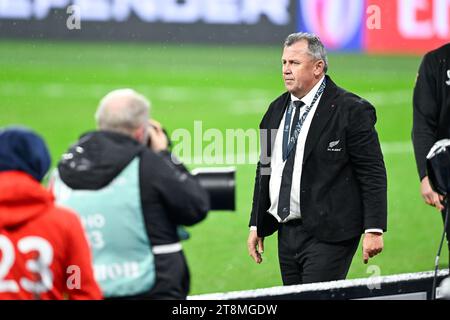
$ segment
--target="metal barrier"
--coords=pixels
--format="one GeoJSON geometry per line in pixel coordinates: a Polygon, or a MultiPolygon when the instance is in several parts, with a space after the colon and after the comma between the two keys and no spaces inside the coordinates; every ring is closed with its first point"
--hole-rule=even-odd
{"type": "MultiPolygon", "coordinates": [[[[353,299],[362,300],[429,300],[432,296],[432,288],[434,273],[433,271],[425,272],[405,274],[349,280],[290,286],[286,286],[252,290],[209,294],[192,296],[188,297],[188,300],[349,300],[353,299]]],[[[449,270],[445,269],[438,272],[438,284],[449,275],[449,270]]],[[[437,299],[443,299],[442,288],[438,288],[437,299]]]]}

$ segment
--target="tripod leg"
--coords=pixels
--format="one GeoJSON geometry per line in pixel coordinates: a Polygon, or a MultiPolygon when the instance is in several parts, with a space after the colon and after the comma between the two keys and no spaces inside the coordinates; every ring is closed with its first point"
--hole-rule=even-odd
{"type": "Polygon", "coordinates": [[[448,234],[446,231],[448,227],[449,223],[449,211],[448,200],[448,196],[446,196],[444,200],[444,204],[446,215],[445,213],[444,224],[444,228],[443,232],[438,251],[435,262],[435,274],[433,282],[432,293],[432,300],[436,300],[437,277],[439,268],[439,261],[444,241],[446,240],[446,233],[448,239],[448,234]]]}
{"type": "Polygon", "coordinates": [[[449,205],[447,197],[444,202],[444,209],[442,212],[442,216],[445,230],[446,234],[446,238],[448,250],[448,256],[449,260],[448,263],[449,263],[448,267],[450,268],[450,222],[448,221],[449,217],[448,219],[449,205]]]}

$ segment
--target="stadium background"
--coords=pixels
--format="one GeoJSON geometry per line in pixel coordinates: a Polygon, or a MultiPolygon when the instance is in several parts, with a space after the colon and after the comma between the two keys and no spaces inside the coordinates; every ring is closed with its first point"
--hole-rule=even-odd
{"type": "MultiPolygon", "coordinates": [[[[286,34],[300,30],[318,33],[330,50],[330,74],[338,84],[363,96],[376,106],[378,118],[377,128],[382,143],[389,179],[389,230],[385,237],[385,252],[370,261],[369,267],[362,264],[361,251],[356,255],[348,278],[355,278],[432,270],[442,226],[440,214],[422,203],[410,138],[412,119],[412,91],[422,53],[450,41],[450,2],[438,0],[317,0],[300,1],[278,0],[232,0],[136,1],[0,0],[0,127],[13,124],[29,126],[44,136],[51,150],[54,165],[68,145],[74,142],[80,134],[95,127],[93,114],[100,98],[110,90],[121,87],[132,87],[149,97],[153,105],[152,116],[162,122],[169,132],[183,127],[193,133],[194,121],[202,121],[203,130],[214,127],[225,133],[226,129],[255,129],[270,102],[283,91],[280,62],[281,44],[286,34]],[[74,3],[81,8],[81,29],[68,30],[66,23],[68,17],[67,6],[74,3]],[[378,12],[382,29],[370,29],[366,23],[378,12]]],[[[266,239],[265,262],[257,267],[248,256],[246,246],[255,164],[237,165],[237,212],[212,212],[204,223],[189,229],[192,237],[183,244],[191,268],[192,294],[259,288],[281,285],[275,237],[266,239]]],[[[443,268],[448,260],[446,252],[441,261],[443,268]]]]}

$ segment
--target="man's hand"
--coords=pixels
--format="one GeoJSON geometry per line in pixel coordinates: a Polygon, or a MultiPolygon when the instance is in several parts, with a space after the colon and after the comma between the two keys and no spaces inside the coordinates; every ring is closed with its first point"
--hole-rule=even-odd
{"type": "Polygon", "coordinates": [[[167,150],[168,146],[168,141],[167,137],[163,131],[160,123],[152,119],[153,120],[149,120],[149,141],[151,142],[149,147],[154,151],[157,152],[163,151],[167,150]]]}
{"type": "Polygon", "coordinates": [[[252,230],[249,235],[247,243],[249,256],[250,255],[252,257],[257,264],[261,264],[263,259],[262,260],[262,256],[264,249],[264,238],[262,238],[258,237],[257,232],[257,231],[252,230]]]}
{"type": "Polygon", "coordinates": [[[421,193],[423,198],[426,203],[432,206],[436,207],[436,209],[440,211],[444,210],[444,206],[442,204],[443,200],[443,196],[441,196],[432,190],[429,180],[427,176],[422,180],[421,185],[421,193]]]}
{"type": "Polygon", "coordinates": [[[383,241],[383,235],[378,233],[367,233],[364,235],[363,242],[363,256],[364,264],[368,264],[369,258],[372,258],[381,252],[382,252],[384,246],[383,241]]]}

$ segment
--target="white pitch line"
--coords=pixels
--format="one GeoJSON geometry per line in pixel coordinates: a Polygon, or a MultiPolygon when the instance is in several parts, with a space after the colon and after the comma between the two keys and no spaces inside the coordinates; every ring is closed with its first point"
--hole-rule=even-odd
{"type": "MultiPolygon", "coordinates": [[[[219,153],[217,157],[210,157],[201,155],[197,155],[191,158],[186,158],[180,157],[181,162],[187,165],[256,165],[259,158],[259,153],[254,152],[244,153],[224,153],[219,153]],[[231,159],[231,162],[227,162],[226,159],[231,159]],[[217,158],[220,161],[216,161],[217,158]]],[[[382,143],[381,147],[382,149],[383,155],[387,156],[390,155],[396,155],[413,154],[413,150],[412,143],[408,141],[402,141],[400,142],[390,142],[382,143]]]]}
{"type": "MultiPolygon", "coordinates": [[[[170,101],[190,101],[192,94],[209,96],[221,101],[230,101],[228,108],[229,112],[236,115],[253,114],[260,114],[265,111],[274,97],[271,92],[258,88],[248,88],[244,90],[237,88],[213,87],[172,86],[156,86],[138,85],[133,88],[151,96],[158,96],[158,98],[170,101]]],[[[111,84],[99,83],[91,84],[56,82],[39,83],[39,84],[26,82],[14,83],[4,81],[0,83],[0,94],[5,95],[22,95],[30,89],[33,89],[50,98],[67,97],[68,95],[77,96],[82,92],[84,96],[97,97],[105,94],[114,87],[124,87],[120,84],[111,84]]],[[[359,94],[377,107],[410,106],[412,99],[412,93],[408,90],[396,90],[394,91],[374,91],[360,92],[359,94]]]]}
{"type": "Polygon", "coordinates": [[[382,143],[381,146],[383,153],[383,154],[387,155],[396,154],[412,154],[413,152],[413,146],[411,141],[403,141],[399,142],[390,142],[382,143]]]}
{"type": "MultiPolygon", "coordinates": [[[[0,94],[5,95],[21,95],[28,90],[36,90],[41,94],[50,98],[66,96],[68,95],[77,96],[81,92],[85,95],[98,97],[99,94],[106,94],[112,88],[118,88],[123,87],[123,84],[110,84],[100,83],[90,84],[57,82],[35,83],[22,82],[20,83],[13,83],[6,81],[0,82],[0,94]]],[[[240,96],[255,98],[266,94],[266,91],[254,88],[243,90],[239,88],[209,87],[173,86],[135,85],[133,88],[144,93],[148,93],[150,99],[155,95],[168,100],[176,100],[189,101],[192,94],[208,96],[215,99],[224,100],[240,96]]]]}

